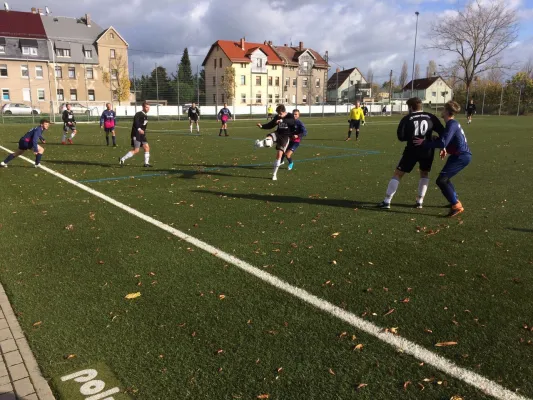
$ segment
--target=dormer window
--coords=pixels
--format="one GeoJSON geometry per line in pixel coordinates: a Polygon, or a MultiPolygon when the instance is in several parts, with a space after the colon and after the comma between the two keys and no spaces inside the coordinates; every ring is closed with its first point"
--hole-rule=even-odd
{"type": "Polygon", "coordinates": [[[256,66],[260,68],[262,68],[263,64],[263,61],[260,57],[259,59],[258,57],[256,66]]]}
{"type": "Polygon", "coordinates": [[[37,48],[33,47],[22,47],[22,51],[23,55],[27,55],[36,56],[38,55],[37,50],[37,48]]]}

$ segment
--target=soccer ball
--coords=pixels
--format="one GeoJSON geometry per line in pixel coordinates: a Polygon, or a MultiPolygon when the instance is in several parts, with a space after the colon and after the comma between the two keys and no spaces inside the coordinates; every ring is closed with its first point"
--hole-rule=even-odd
{"type": "Polygon", "coordinates": [[[273,143],[273,141],[271,137],[270,136],[266,138],[265,137],[264,143],[265,147],[272,147],[273,143]]]}

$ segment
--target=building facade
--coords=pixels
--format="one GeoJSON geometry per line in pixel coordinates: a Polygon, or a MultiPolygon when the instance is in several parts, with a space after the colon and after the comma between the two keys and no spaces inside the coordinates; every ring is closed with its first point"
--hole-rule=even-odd
{"type": "Polygon", "coordinates": [[[226,102],[231,105],[248,105],[303,104],[314,104],[321,101],[323,97],[324,79],[327,74],[327,62],[313,50],[303,48],[303,42],[299,47],[275,46],[271,42],[257,43],[247,42],[244,38],[237,42],[220,40],[214,43],[204,61],[206,101],[208,105],[220,105],[226,102]],[[228,66],[234,70],[234,82],[233,93],[228,89],[228,85],[224,81],[228,79],[228,66]]]}
{"type": "Polygon", "coordinates": [[[410,82],[404,87],[400,93],[394,93],[393,99],[407,99],[411,97],[419,97],[424,104],[443,104],[449,101],[453,98],[453,90],[442,77],[438,76],[429,78],[417,79],[410,82]]]}
{"type": "Polygon", "coordinates": [[[356,101],[363,101],[372,97],[371,84],[368,83],[358,68],[355,67],[350,69],[344,70],[337,69],[335,73],[329,78],[327,85],[327,95],[328,103],[353,103],[356,101]]]}

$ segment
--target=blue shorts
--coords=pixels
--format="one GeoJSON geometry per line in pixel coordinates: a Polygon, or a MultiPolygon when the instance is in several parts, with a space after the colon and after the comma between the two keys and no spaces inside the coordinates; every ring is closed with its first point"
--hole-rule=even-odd
{"type": "Polygon", "coordinates": [[[439,175],[444,175],[448,178],[451,178],[456,175],[468,165],[471,161],[472,155],[468,153],[465,153],[457,155],[451,155],[449,156],[445,165],[439,175]]]}
{"type": "Polygon", "coordinates": [[[289,150],[293,152],[295,152],[298,147],[299,147],[300,143],[301,142],[295,142],[291,141],[289,144],[288,149],[289,150]]]}
{"type": "Polygon", "coordinates": [[[18,148],[21,150],[29,150],[33,148],[33,143],[30,141],[25,141],[24,139],[20,139],[18,148]]]}
{"type": "Polygon", "coordinates": [[[111,128],[104,128],[106,134],[114,132],[115,128],[113,127],[111,128]]]}

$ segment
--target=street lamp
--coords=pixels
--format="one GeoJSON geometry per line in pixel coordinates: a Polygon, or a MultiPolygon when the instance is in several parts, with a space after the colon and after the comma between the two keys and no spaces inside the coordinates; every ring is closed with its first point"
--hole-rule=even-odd
{"type": "Polygon", "coordinates": [[[411,97],[413,97],[414,85],[414,75],[415,69],[416,53],[417,33],[418,26],[418,22],[419,12],[417,11],[415,12],[416,16],[416,22],[415,35],[415,39],[414,48],[413,57],[412,74],[411,97]]]}

